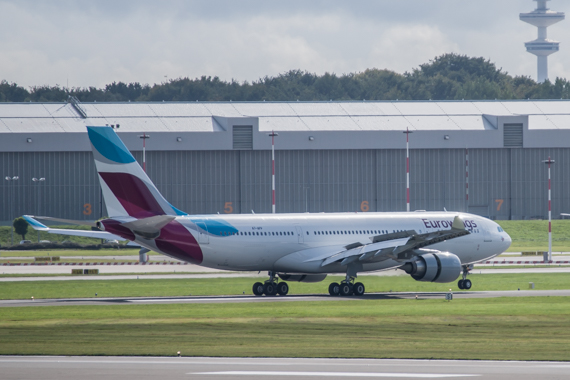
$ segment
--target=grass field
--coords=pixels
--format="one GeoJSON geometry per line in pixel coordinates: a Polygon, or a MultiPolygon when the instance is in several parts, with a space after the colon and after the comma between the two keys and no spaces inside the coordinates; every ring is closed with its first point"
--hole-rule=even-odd
{"type": "MultiPolygon", "coordinates": [[[[92,244],[100,244],[102,239],[97,239],[84,237],[63,235],[50,234],[46,232],[39,232],[39,239],[38,238],[38,232],[34,230],[29,225],[28,232],[26,235],[26,239],[36,242],[39,240],[48,240],[52,242],[62,242],[66,240],[69,241],[87,245],[92,244]]],[[[5,246],[11,243],[10,227],[6,226],[0,226],[0,245],[5,246]]],[[[72,226],[58,226],[53,228],[90,230],[90,227],[84,226],[70,225],[72,226]]],[[[14,244],[18,244],[22,237],[14,233],[14,244]]]]}
{"type": "Polygon", "coordinates": [[[0,257],[11,257],[32,258],[36,256],[58,256],[63,257],[76,256],[80,257],[85,256],[132,256],[138,258],[139,248],[125,248],[119,249],[103,248],[98,250],[68,249],[46,249],[42,250],[16,251],[0,251],[0,257]]]}
{"type": "MultiPolygon", "coordinates": [[[[527,220],[525,221],[495,221],[511,236],[513,243],[508,251],[514,252],[521,251],[548,251],[548,220],[527,220]]],[[[552,225],[552,239],[553,251],[562,251],[566,252],[570,251],[570,220],[553,220],[552,225]]]]}
{"type": "Polygon", "coordinates": [[[178,350],[185,356],[394,358],[512,360],[570,360],[570,328],[570,299],[563,297],[526,298],[443,300],[409,300],[298,302],[284,303],[186,304],[110,306],[1,308],[0,317],[0,354],[21,355],[137,355],[174,356],[178,350]]]}
{"type": "MultiPolygon", "coordinates": [[[[137,297],[230,295],[252,294],[252,286],[254,282],[264,280],[244,277],[242,278],[177,279],[104,280],[32,281],[0,283],[0,299],[30,299],[33,295],[34,299],[51,298],[72,298],[95,297],[95,292],[100,297],[137,297]]],[[[570,289],[570,274],[562,273],[552,273],[550,274],[473,274],[469,276],[473,283],[473,290],[523,290],[529,288],[529,282],[533,282],[537,290],[570,289]]],[[[408,276],[362,276],[358,279],[365,284],[367,292],[422,292],[435,291],[444,292],[450,290],[459,291],[456,283],[442,284],[419,282],[408,276]]],[[[311,284],[289,282],[291,294],[327,294],[329,282],[340,281],[342,277],[327,277],[326,281],[311,284]]]]}

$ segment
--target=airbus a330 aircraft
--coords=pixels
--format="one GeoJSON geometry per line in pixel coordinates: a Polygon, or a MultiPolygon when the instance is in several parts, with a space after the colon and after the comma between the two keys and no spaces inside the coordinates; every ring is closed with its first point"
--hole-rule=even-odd
{"type": "Polygon", "coordinates": [[[87,127],[92,149],[109,218],[95,224],[103,231],[133,242],[147,249],[190,263],[212,268],[236,271],[268,271],[269,278],[264,283],[258,282],[253,285],[253,294],[260,296],[286,295],[290,291],[286,281],[318,282],[324,280],[328,274],[345,274],[345,279],[339,283],[330,283],[329,292],[332,296],[364,295],[366,287],[360,282],[355,282],[358,273],[400,268],[417,280],[443,283],[455,281],[463,273],[458,285],[462,289],[471,289],[471,281],[466,278],[470,264],[494,257],[508,248],[511,242],[509,235],[496,223],[483,217],[465,213],[443,212],[375,213],[331,213],[212,215],[189,215],[172,206],[160,193],[111,127],[87,127]]]}

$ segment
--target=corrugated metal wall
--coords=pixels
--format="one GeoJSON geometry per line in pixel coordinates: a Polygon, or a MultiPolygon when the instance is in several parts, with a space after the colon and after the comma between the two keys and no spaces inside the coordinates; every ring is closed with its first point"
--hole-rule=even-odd
{"type": "MultiPolygon", "coordinates": [[[[498,219],[547,218],[547,167],[541,161],[551,157],[556,161],[552,168],[553,217],[558,219],[560,212],[570,212],[570,199],[567,195],[570,179],[564,168],[570,167],[570,149],[473,149],[469,150],[469,205],[465,199],[465,151],[461,149],[435,150],[411,150],[411,209],[468,211],[498,219]]],[[[405,150],[300,150],[296,151],[276,151],[276,212],[307,212],[404,211],[406,206],[405,150]]],[[[232,151],[177,151],[147,152],[147,168],[150,176],[160,190],[173,205],[191,214],[222,213],[266,213],[271,211],[271,151],[236,150],[232,151]]],[[[71,219],[96,219],[107,213],[101,210],[100,191],[91,152],[71,153],[0,153],[0,219],[5,223],[17,216],[25,214],[38,214],[71,219]],[[18,181],[7,181],[3,177],[19,175],[18,181]],[[32,182],[33,177],[45,177],[46,182],[32,182]]],[[[138,161],[142,159],[142,152],[133,152],[138,161]]]]}

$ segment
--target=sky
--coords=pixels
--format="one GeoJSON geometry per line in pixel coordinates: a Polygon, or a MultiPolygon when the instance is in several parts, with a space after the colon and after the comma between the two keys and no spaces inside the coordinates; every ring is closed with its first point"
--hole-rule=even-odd
{"type": "MultiPolygon", "coordinates": [[[[453,53],[488,59],[510,75],[525,75],[536,79],[536,57],[526,52],[523,43],[537,38],[537,28],[519,20],[519,13],[532,11],[537,3],[530,0],[291,0],[284,1],[260,0],[22,0],[14,1],[0,0],[0,79],[23,86],[102,87],[113,82],[153,84],[186,77],[217,76],[223,80],[252,81],[297,69],[321,75],[326,72],[340,74],[361,72],[370,68],[387,69],[400,73],[409,72],[439,55],[453,53]]],[[[549,38],[560,41],[560,52],[549,56],[549,78],[560,77],[570,79],[570,36],[570,19],[548,28],[549,38]]],[[[570,0],[551,0],[548,5],[554,10],[565,12],[570,17],[570,0]]]]}

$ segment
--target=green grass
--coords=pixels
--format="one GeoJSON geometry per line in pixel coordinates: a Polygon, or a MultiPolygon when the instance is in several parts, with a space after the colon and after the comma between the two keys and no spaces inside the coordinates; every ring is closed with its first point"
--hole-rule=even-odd
{"type": "MultiPolygon", "coordinates": [[[[39,232],[39,240],[48,240],[52,242],[62,242],[66,240],[69,241],[87,245],[94,244],[100,244],[102,239],[98,239],[76,236],[62,235],[50,234],[46,232],[39,232]]],[[[11,245],[10,227],[6,226],[0,226],[0,246],[7,246],[11,245]]],[[[26,239],[34,242],[38,242],[38,232],[36,231],[30,226],[26,235],[26,239]]],[[[57,226],[53,228],[67,229],[88,230],[92,229],[88,226],[84,226],[73,225],[69,226],[57,226]]],[[[21,236],[14,233],[14,244],[18,244],[22,238],[21,236]]]]}
{"type": "MultiPolygon", "coordinates": [[[[511,237],[513,242],[508,251],[512,252],[523,251],[548,251],[548,220],[526,220],[524,221],[496,221],[511,237]]],[[[553,251],[562,251],[566,252],[570,251],[570,219],[564,220],[552,220],[552,239],[553,251]]]]}
{"type": "Polygon", "coordinates": [[[98,250],[66,249],[45,249],[41,250],[11,251],[0,251],[0,257],[20,257],[25,258],[25,257],[48,256],[58,256],[62,257],[73,256],[132,256],[138,256],[139,248],[134,248],[130,249],[126,248],[119,249],[107,248],[103,248],[98,250]]]}
{"type": "MultiPolygon", "coordinates": [[[[230,295],[252,294],[252,286],[255,281],[263,281],[263,278],[244,278],[168,279],[112,280],[24,281],[4,282],[0,283],[0,299],[28,299],[33,297],[37,299],[48,298],[72,298],[95,297],[95,292],[100,297],[137,297],[230,295]]],[[[473,290],[508,290],[529,289],[529,282],[534,282],[537,290],[570,289],[570,274],[562,273],[552,273],[550,274],[474,274],[469,277],[473,283],[473,290]]],[[[459,291],[456,283],[442,284],[418,282],[407,276],[392,276],[388,277],[370,276],[363,276],[358,279],[365,284],[367,292],[444,292],[450,290],[459,291]]],[[[289,282],[291,294],[327,294],[329,282],[340,281],[342,277],[328,277],[326,281],[310,284],[289,282]]]]}
{"type": "Polygon", "coordinates": [[[537,297],[533,298],[467,299],[448,302],[441,300],[373,300],[274,303],[194,304],[35,307],[3,308],[0,317],[0,355],[133,355],[174,356],[178,350],[185,356],[397,358],[507,360],[570,360],[570,328],[570,297],[537,297]]]}

